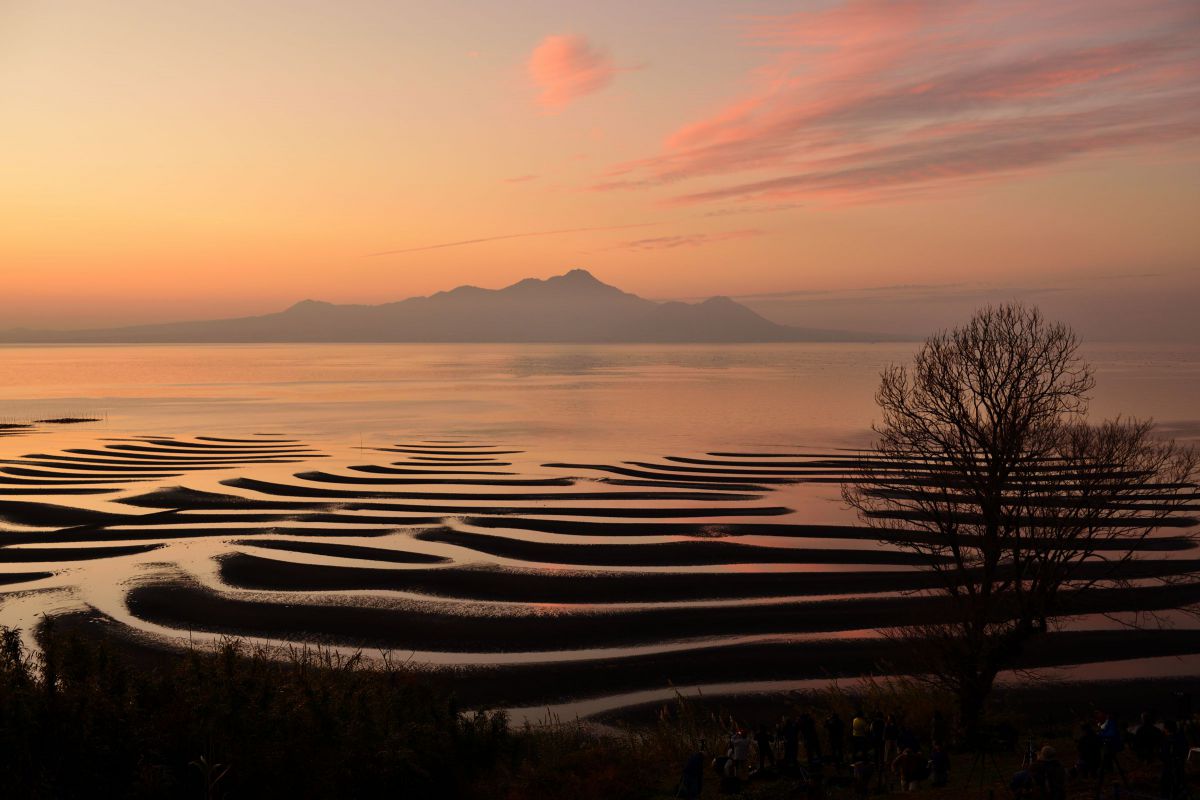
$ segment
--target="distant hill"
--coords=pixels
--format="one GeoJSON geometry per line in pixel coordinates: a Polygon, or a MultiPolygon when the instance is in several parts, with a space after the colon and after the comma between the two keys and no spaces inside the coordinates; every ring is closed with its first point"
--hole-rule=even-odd
{"type": "Polygon", "coordinates": [[[700,303],[658,302],[644,299],[599,281],[586,270],[578,269],[545,280],[529,278],[497,291],[470,286],[380,305],[339,305],[308,299],[278,313],[242,318],[156,324],[117,328],[63,331],[19,329],[0,332],[0,342],[19,343],[427,342],[584,343],[706,343],[829,341],[870,341],[893,338],[882,335],[783,326],[772,322],[727,297],[715,297],[700,303]]]}

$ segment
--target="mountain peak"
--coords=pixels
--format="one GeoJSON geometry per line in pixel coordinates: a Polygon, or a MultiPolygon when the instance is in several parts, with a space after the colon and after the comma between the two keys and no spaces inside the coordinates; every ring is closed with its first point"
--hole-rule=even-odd
{"type": "Polygon", "coordinates": [[[561,280],[581,283],[585,282],[598,284],[603,283],[587,270],[582,268],[575,268],[570,270],[562,275],[553,277],[549,280],[561,280]]]}
{"type": "Polygon", "coordinates": [[[558,295],[565,294],[573,296],[610,295],[626,295],[622,291],[597,279],[593,274],[584,269],[576,268],[562,274],[543,279],[535,278],[527,278],[499,291],[538,295],[558,295]]]}
{"type": "Polygon", "coordinates": [[[305,299],[294,304],[285,310],[288,312],[299,312],[331,307],[333,304],[329,302],[310,299],[305,299]]]}
{"type": "Polygon", "coordinates": [[[588,270],[580,268],[574,268],[563,274],[552,276],[541,281],[532,278],[530,282],[536,282],[546,286],[566,287],[576,289],[613,288],[598,279],[588,270]]]}
{"type": "Polygon", "coordinates": [[[772,342],[863,338],[836,332],[804,330],[777,325],[727,297],[718,296],[699,303],[653,302],[601,281],[586,269],[576,268],[548,278],[529,278],[497,290],[464,285],[450,291],[378,305],[341,305],[306,298],[282,312],[242,318],[171,323],[85,331],[0,331],[0,341],[35,342],[569,342],[612,343],[637,342],[772,342]]]}

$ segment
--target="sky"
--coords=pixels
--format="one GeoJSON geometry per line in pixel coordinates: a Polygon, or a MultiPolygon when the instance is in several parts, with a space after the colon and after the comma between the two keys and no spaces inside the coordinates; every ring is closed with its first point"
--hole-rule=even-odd
{"type": "Polygon", "coordinates": [[[778,322],[915,334],[956,321],[984,302],[1017,298],[1038,303],[1094,338],[1200,340],[1200,69],[1200,4],[1192,0],[1007,0],[817,0],[794,2],[683,0],[330,1],[0,0],[0,325],[64,328],[266,313],[307,298],[375,304],[467,284],[494,287],[581,267],[628,291],[659,300],[733,295],[778,322]]]}

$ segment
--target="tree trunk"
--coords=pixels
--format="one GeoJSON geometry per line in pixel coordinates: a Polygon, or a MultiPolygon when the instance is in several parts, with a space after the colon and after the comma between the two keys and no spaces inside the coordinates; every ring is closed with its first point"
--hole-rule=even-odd
{"type": "Polygon", "coordinates": [[[972,749],[978,750],[988,744],[983,733],[986,703],[994,683],[995,673],[989,672],[982,674],[977,674],[962,682],[958,690],[959,722],[963,742],[972,749]]]}

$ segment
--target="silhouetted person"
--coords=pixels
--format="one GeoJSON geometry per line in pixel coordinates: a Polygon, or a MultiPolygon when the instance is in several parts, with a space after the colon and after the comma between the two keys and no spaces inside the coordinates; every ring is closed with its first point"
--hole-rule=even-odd
{"type": "Polygon", "coordinates": [[[949,780],[950,762],[949,755],[941,743],[934,743],[928,764],[932,787],[945,787],[949,780]]]}
{"type": "Polygon", "coordinates": [[[1168,720],[1164,725],[1165,731],[1160,751],[1162,766],[1160,781],[1160,795],[1171,800],[1188,795],[1187,785],[1186,764],[1190,748],[1190,744],[1186,735],[1174,721],[1168,720]]]}
{"type": "Polygon", "coordinates": [[[840,765],[843,760],[843,756],[845,736],[845,724],[836,712],[831,712],[824,722],[825,729],[829,742],[831,760],[836,764],[840,765]]]}
{"type": "Polygon", "coordinates": [[[1099,769],[1101,753],[1101,743],[1098,735],[1093,725],[1086,722],[1081,725],[1081,732],[1076,741],[1076,750],[1077,754],[1076,771],[1079,777],[1089,779],[1097,775],[1099,769]]]}
{"type": "Polygon", "coordinates": [[[1014,773],[1010,781],[1010,789],[1014,798],[1018,800],[1024,800],[1035,797],[1036,788],[1032,774],[1025,768],[1014,773]]]}
{"type": "Polygon", "coordinates": [[[854,797],[859,799],[869,797],[871,778],[874,770],[872,764],[865,760],[861,759],[853,762],[851,766],[851,774],[852,786],[854,793],[854,797]]]}
{"type": "Polygon", "coordinates": [[[1127,785],[1127,780],[1119,759],[1119,754],[1124,748],[1124,743],[1120,726],[1115,716],[1110,713],[1106,714],[1098,733],[1100,744],[1100,760],[1097,775],[1097,795],[1098,797],[1109,774],[1115,771],[1120,778],[1122,785],[1127,785]]]}
{"type": "Polygon", "coordinates": [[[1028,771],[1031,776],[1036,789],[1044,800],[1066,800],[1066,771],[1058,760],[1056,750],[1050,746],[1044,746],[1039,753],[1037,758],[1030,766],[1028,771]]]}
{"type": "Polygon", "coordinates": [[[758,765],[759,772],[763,771],[768,763],[773,767],[775,766],[775,759],[772,747],[772,738],[766,724],[762,722],[759,726],[755,735],[755,742],[757,747],[758,765]]]}
{"type": "Polygon", "coordinates": [[[697,749],[685,763],[675,797],[695,800],[701,797],[703,785],[703,774],[707,759],[705,751],[705,743],[702,739],[697,749]]]}
{"type": "Polygon", "coordinates": [[[732,760],[736,776],[740,779],[747,777],[751,740],[744,730],[738,728],[731,736],[729,742],[729,756],[732,760]]]}
{"type": "Polygon", "coordinates": [[[741,783],[736,771],[735,763],[731,757],[725,755],[716,757],[713,762],[713,767],[719,778],[719,793],[724,794],[732,794],[740,791],[741,783]]]}
{"type": "Polygon", "coordinates": [[[852,719],[851,726],[851,761],[857,761],[866,758],[869,748],[870,723],[863,711],[859,708],[852,719]]]}
{"type": "Polygon", "coordinates": [[[883,732],[883,746],[884,744],[883,757],[884,763],[890,764],[900,752],[899,743],[900,727],[894,714],[889,714],[886,719],[883,732]]]}
{"type": "Polygon", "coordinates": [[[809,713],[806,711],[801,713],[797,720],[800,737],[804,745],[806,759],[810,767],[819,764],[821,760],[821,749],[820,742],[815,721],[809,713]]]}
{"type": "Polygon", "coordinates": [[[930,725],[930,734],[931,744],[939,744],[945,747],[949,747],[949,727],[941,711],[935,709],[932,715],[930,725]]]}
{"type": "Polygon", "coordinates": [[[927,767],[926,760],[913,750],[907,748],[891,763],[891,770],[899,778],[901,791],[907,792],[916,791],[920,783],[926,776],[927,767]]]}
{"type": "Polygon", "coordinates": [[[1132,736],[1131,748],[1138,760],[1144,763],[1152,762],[1159,757],[1163,744],[1164,734],[1155,723],[1154,713],[1149,712],[1142,712],[1139,723],[1132,736]]]}
{"type": "Polygon", "coordinates": [[[872,763],[877,769],[885,762],[884,753],[884,735],[886,724],[884,716],[881,712],[876,712],[871,719],[870,729],[869,733],[872,763]]]}
{"type": "Polygon", "coordinates": [[[800,733],[800,727],[796,717],[787,717],[781,729],[781,733],[783,740],[783,762],[786,767],[797,767],[800,733]]]}

